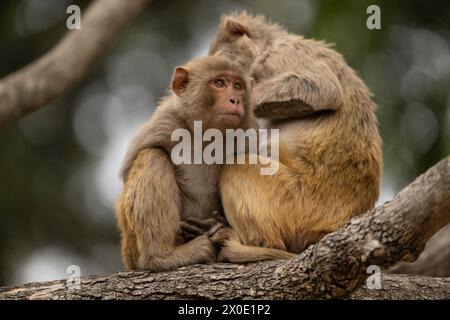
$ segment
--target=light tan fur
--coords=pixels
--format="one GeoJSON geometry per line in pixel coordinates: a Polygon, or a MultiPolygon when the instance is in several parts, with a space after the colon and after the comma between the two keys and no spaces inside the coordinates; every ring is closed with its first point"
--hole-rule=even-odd
{"type": "Polygon", "coordinates": [[[234,59],[250,72],[256,82],[253,92],[255,111],[264,127],[280,129],[281,154],[278,174],[271,176],[260,175],[260,165],[225,165],[220,182],[220,191],[226,217],[231,227],[220,254],[222,260],[241,263],[262,260],[291,257],[293,253],[299,253],[327,233],[336,230],[353,217],[373,207],[379,195],[380,177],[382,166],[381,141],[374,112],[375,107],[368,89],[338,53],[322,42],[304,39],[300,36],[290,34],[278,25],[269,22],[261,16],[254,17],[244,12],[222,17],[217,35],[210,48],[210,55],[225,56],[234,59]]]}
{"type": "MultiPolygon", "coordinates": [[[[170,157],[171,151],[177,142],[170,141],[173,130],[184,128],[192,133],[194,121],[200,120],[213,126],[220,125],[217,114],[218,100],[209,93],[208,84],[211,78],[222,72],[228,72],[239,77],[245,82],[248,91],[251,85],[238,66],[221,57],[209,57],[193,61],[175,72],[172,87],[175,93],[163,99],[150,120],[144,124],[128,148],[121,170],[124,186],[116,205],[116,211],[121,237],[121,248],[124,264],[128,270],[141,269],[160,271],[190,264],[213,262],[216,258],[216,251],[207,235],[200,235],[189,241],[182,237],[181,221],[190,217],[205,219],[220,208],[218,186],[220,165],[192,164],[173,165],[170,157]],[[184,77],[185,70],[189,70],[189,75],[184,77]],[[183,80],[187,83],[185,88],[179,86],[184,85],[183,80]]],[[[257,125],[251,112],[245,112],[239,126],[243,129],[257,125]]],[[[250,107],[247,91],[241,104],[250,107]]]]}

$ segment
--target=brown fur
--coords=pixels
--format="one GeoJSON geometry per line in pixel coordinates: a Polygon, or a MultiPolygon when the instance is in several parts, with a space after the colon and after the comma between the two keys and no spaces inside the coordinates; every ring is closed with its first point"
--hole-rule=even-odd
{"type": "Polygon", "coordinates": [[[324,43],[290,34],[279,26],[268,22],[262,16],[254,17],[243,12],[222,18],[217,35],[210,48],[210,54],[232,58],[250,71],[256,82],[253,92],[255,113],[266,128],[279,128],[281,145],[279,171],[275,176],[260,176],[260,165],[225,165],[221,176],[220,191],[226,217],[232,229],[220,254],[221,259],[239,263],[270,259],[291,257],[286,251],[298,253],[327,233],[336,230],[353,217],[373,207],[378,197],[382,164],[381,143],[374,112],[375,106],[365,85],[347,65],[341,56],[324,43]],[[232,32],[227,29],[231,24],[232,32]]]}
{"type": "MultiPolygon", "coordinates": [[[[250,85],[238,67],[225,58],[209,57],[192,61],[185,67],[177,67],[172,84],[173,94],[163,99],[152,117],[140,130],[130,145],[124,160],[121,170],[124,186],[117,202],[116,209],[119,227],[121,232],[121,250],[126,269],[144,269],[159,271],[196,263],[207,263],[215,260],[216,252],[209,238],[205,235],[201,235],[185,243],[185,239],[180,236],[181,229],[180,222],[188,217],[209,218],[214,211],[219,209],[218,181],[220,165],[188,164],[175,165],[171,162],[170,153],[176,142],[172,142],[170,138],[173,130],[183,128],[192,131],[194,120],[200,120],[215,128],[223,124],[218,122],[217,112],[222,106],[219,100],[221,96],[214,95],[207,85],[213,77],[226,71],[243,80],[249,89],[250,85]]],[[[245,112],[238,127],[245,128],[256,126],[251,112],[245,112]]],[[[242,105],[244,109],[250,107],[248,93],[244,91],[242,105]]]]}

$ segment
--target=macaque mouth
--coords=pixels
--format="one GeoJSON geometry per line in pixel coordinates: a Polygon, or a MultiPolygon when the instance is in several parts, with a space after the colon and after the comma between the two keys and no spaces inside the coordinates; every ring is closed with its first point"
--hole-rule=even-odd
{"type": "Polygon", "coordinates": [[[229,117],[236,116],[240,118],[242,118],[242,115],[239,113],[235,112],[231,112],[229,113],[220,113],[217,115],[222,116],[229,117]]]}

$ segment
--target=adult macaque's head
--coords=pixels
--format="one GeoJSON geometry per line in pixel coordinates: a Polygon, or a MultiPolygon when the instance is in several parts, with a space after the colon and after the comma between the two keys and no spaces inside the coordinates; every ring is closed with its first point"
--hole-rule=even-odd
{"type": "Polygon", "coordinates": [[[281,34],[287,33],[278,25],[267,22],[263,16],[254,16],[250,15],[245,12],[222,16],[216,36],[211,45],[209,52],[210,55],[220,55],[225,56],[239,63],[243,68],[248,70],[253,61],[266,49],[269,43],[275,40],[281,34]]]}

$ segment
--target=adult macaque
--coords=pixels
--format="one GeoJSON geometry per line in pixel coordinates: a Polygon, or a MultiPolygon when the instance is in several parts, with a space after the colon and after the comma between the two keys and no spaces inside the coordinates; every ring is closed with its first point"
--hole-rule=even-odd
{"type": "MultiPolygon", "coordinates": [[[[189,218],[210,219],[196,224],[206,231],[217,221],[211,217],[213,212],[219,209],[218,180],[221,164],[174,164],[170,153],[177,143],[170,138],[175,129],[184,129],[193,134],[194,121],[202,121],[203,130],[214,128],[223,132],[228,129],[255,127],[256,123],[248,109],[250,105],[248,96],[249,82],[239,67],[223,57],[209,57],[192,61],[185,66],[176,68],[171,85],[173,93],[162,100],[152,117],[141,129],[130,145],[121,170],[124,186],[117,203],[116,209],[121,236],[121,248],[123,260],[128,269],[144,269],[159,271],[190,264],[211,262],[216,260],[216,251],[207,235],[201,235],[187,242],[182,236],[181,221],[189,218]]],[[[195,226],[187,224],[186,231],[195,226]]]]}
{"type": "Polygon", "coordinates": [[[280,160],[278,174],[271,176],[260,175],[259,165],[225,165],[220,180],[220,191],[226,216],[231,228],[221,228],[216,236],[223,245],[220,254],[220,260],[243,263],[261,260],[292,257],[292,253],[299,253],[326,234],[339,228],[351,218],[373,207],[379,195],[380,176],[382,165],[381,142],[369,90],[346,63],[341,56],[324,43],[290,34],[278,25],[269,23],[261,16],[255,17],[244,13],[222,17],[217,35],[210,48],[210,55],[228,57],[235,60],[254,77],[256,82],[252,93],[256,116],[260,117],[265,127],[280,129],[280,160]]]}

